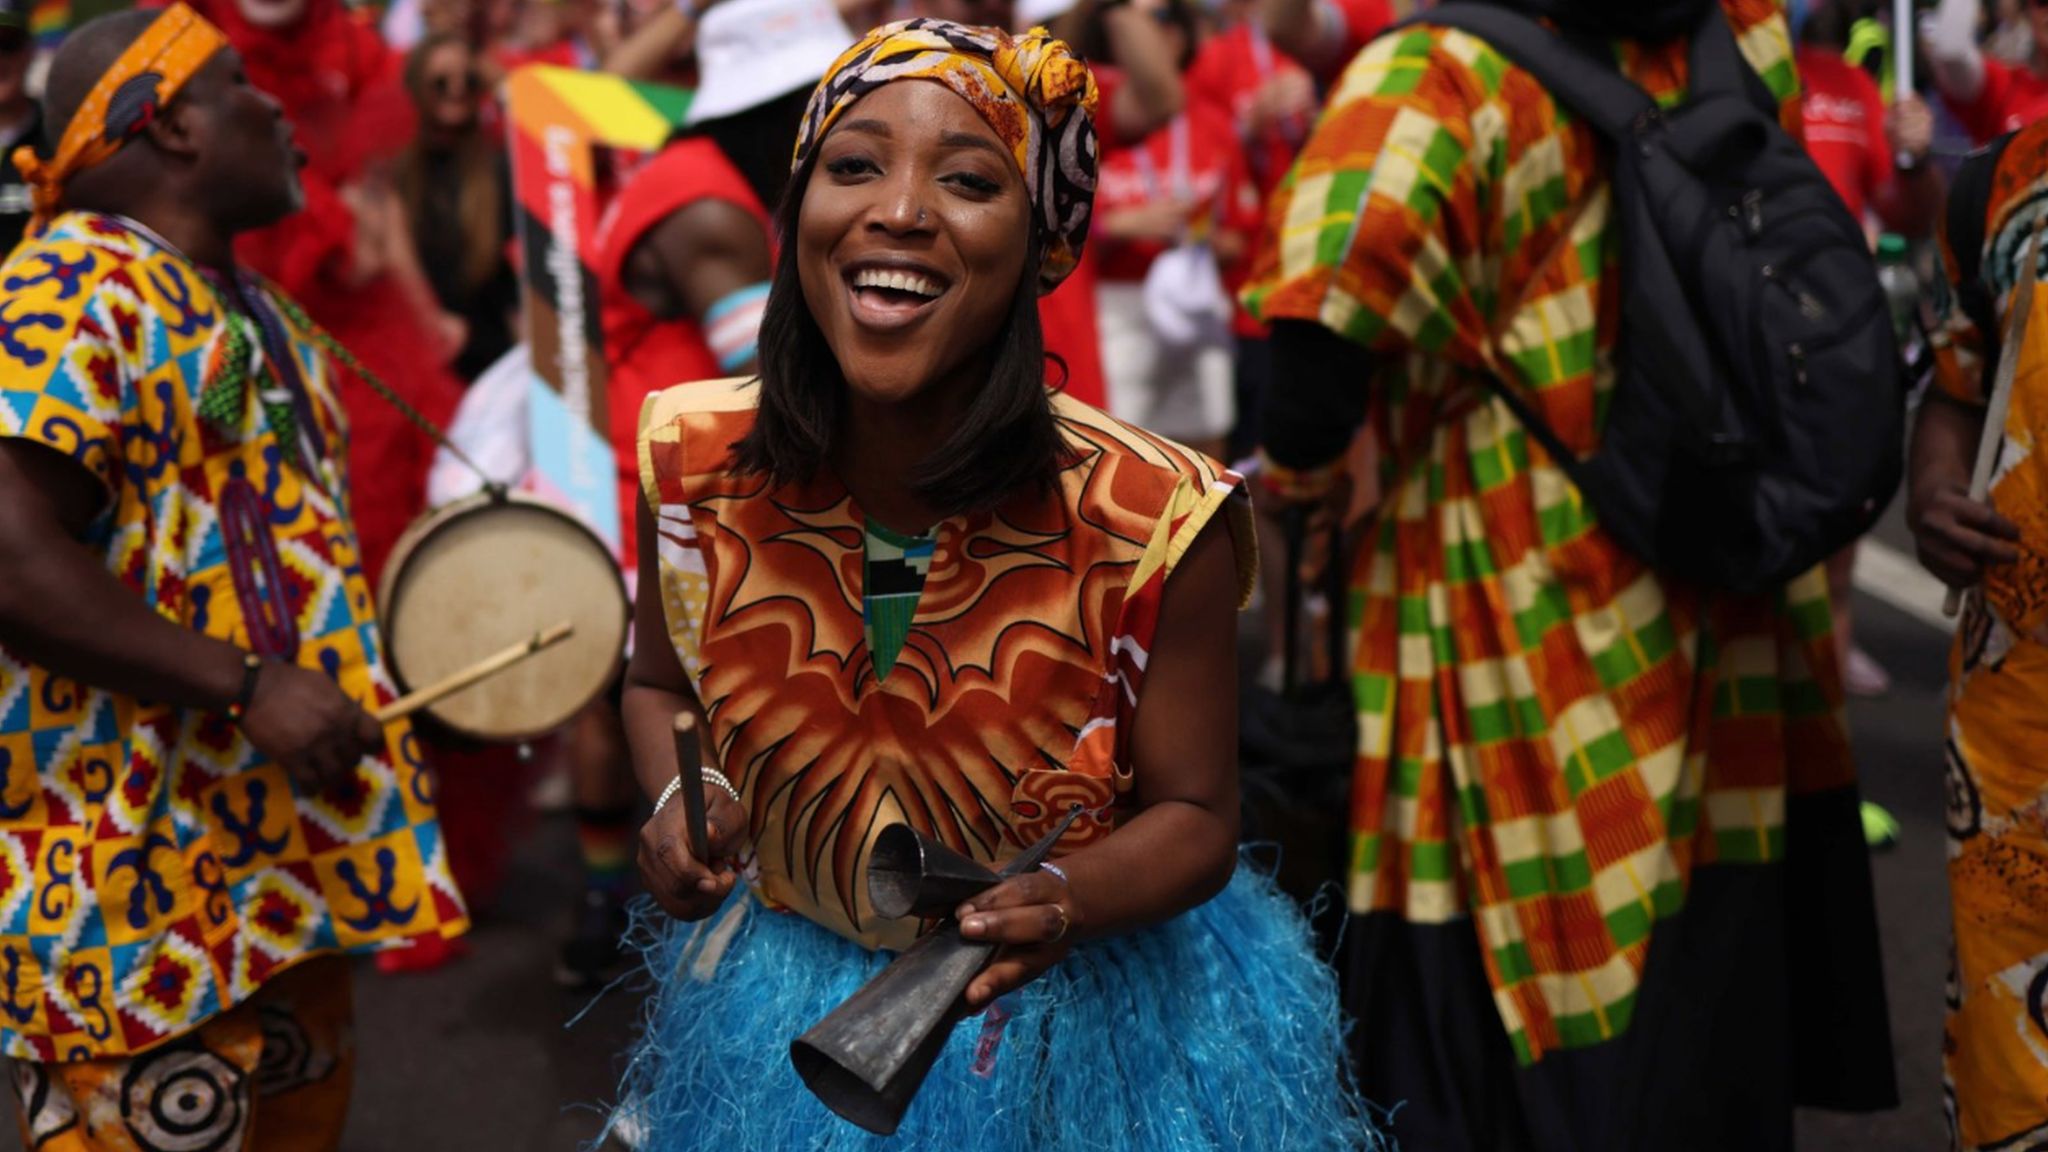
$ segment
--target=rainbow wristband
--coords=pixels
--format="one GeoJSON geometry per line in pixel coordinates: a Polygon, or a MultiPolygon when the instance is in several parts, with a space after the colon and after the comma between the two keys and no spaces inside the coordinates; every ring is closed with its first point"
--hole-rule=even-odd
{"type": "Polygon", "coordinates": [[[732,292],[713,303],[705,313],[703,326],[707,343],[723,372],[734,372],[755,359],[758,351],[758,335],[770,288],[768,282],[759,282],[732,292]]]}

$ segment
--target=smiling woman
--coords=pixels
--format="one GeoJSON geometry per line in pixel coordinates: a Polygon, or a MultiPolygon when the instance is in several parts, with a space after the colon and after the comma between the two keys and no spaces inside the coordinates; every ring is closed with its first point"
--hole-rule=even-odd
{"type": "Polygon", "coordinates": [[[625,707],[637,773],[657,809],[641,836],[641,872],[658,906],[640,939],[658,986],[617,1119],[652,1149],[868,1147],[869,1137],[802,1093],[788,1046],[916,938],[920,923],[878,913],[865,876],[882,829],[901,822],[991,867],[1014,858],[1080,808],[1045,869],[1027,871],[967,900],[934,929],[999,948],[963,995],[981,1020],[953,1035],[896,1136],[903,1149],[1356,1149],[1376,1138],[1342,1078],[1333,982],[1309,951],[1304,923],[1263,877],[1237,868],[1233,612],[1251,571],[1253,544],[1241,480],[1206,458],[1048,391],[1035,299],[1072,269],[1088,227],[1095,166],[1093,80],[1056,40],[914,20],[877,30],[842,57],[811,99],[782,216],[784,244],[762,329],[760,378],[689,383],[654,397],[642,418],[642,588],[625,707]],[[686,711],[708,735],[709,850],[695,855],[683,803],[661,804],[683,773],[671,720],[686,711]]]}
{"type": "Polygon", "coordinates": [[[872,515],[924,528],[946,515],[991,507],[1019,488],[1049,491],[1063,456],[1045,386],[1045,360],[1034,289],[1039,282],[1030,193],[1008,146],[966,100],[937,83],[906,83],[878,88],[802,161],[781,212],[780,233],[797,239],[783,250],[763,326],[761,412],[736,457],[741,464],[784,482],[806,479],[830,459],[866,475],[874,463],[841,454],[883,447],[914,499],[895,509],[866,505],[872,515]]]}

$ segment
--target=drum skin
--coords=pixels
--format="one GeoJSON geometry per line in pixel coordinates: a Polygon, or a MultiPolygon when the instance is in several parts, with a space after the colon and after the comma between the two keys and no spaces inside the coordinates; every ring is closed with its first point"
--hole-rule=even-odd
{"type": "Polygon", "coordinates": [[[451,503],[412,523],[397,543],[380,585],[380,614],[391,671],[406,692],[427,685],[564,620],[574,623],[573,636],[425,709],[437,721],[463,735],[489,742],[516,742],[540,736],[567,722],[620,674],[630,613],[619,565],[603,542],[570,515],[523,493],[497,497],[485,492],[451,503]]]}

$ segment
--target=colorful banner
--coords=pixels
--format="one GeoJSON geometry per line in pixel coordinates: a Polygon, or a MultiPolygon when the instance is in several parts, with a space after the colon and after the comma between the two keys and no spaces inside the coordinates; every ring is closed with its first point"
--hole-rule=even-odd
{"type": "Polygon", "coordinates": [[[665,86],[632,82],[611,75],[547,66],[516,70],[507,82],[507,110],[524,292],[524,330],[535,372],[528,418],[536,488],[577,512],[611,547],[618,548],[622,510],[618,505],[600,317],[595,239],[602,215],[632,172],[676,131],[688,109],[689,93],[665,86]]]}
{"type": "Polygon", "coordinates": [[[46,49],[55,47],[62,39],[72,25],[72,12],[70,0],[34,0],[30,10],[29,29],[37,45],[46,49]]]}

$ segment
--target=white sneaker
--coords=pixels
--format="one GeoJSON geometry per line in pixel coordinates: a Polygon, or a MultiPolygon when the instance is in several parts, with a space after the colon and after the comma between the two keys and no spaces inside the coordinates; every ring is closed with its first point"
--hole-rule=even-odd
{"type": "Polygon", "coordinates": [[[1861,698],[1879,698],[1888,694],[1892,686],[1891,678],[1882,665],[1860,647],[1851,647],[1844,662],[1843,674],[1844,688],[1849,695],[1861,698]]]}

